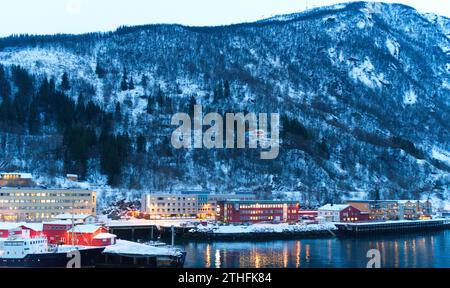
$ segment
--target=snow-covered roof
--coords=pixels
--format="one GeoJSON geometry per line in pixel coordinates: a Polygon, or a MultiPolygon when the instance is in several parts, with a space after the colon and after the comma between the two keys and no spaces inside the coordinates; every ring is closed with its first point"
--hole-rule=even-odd
{"type": "Polygon", "coordinates": [[[67,214],[60,214],[54,217],[54,219],[58,219],[63,220],[72,219],[72,218],[76,220],[84,220],[90,217],[94,217],[92,215],[84,214],[77,214],[79,215],[74,214],[74,215],[66,213],[67,214]]]}
{"type": "Polygon", "coordinates": [[[341,211],[349,207],[351,205],[345,204],[340,204],[336,205],[328,204],[327,205],[320,207],[319,210],[334,211],[341,211]]]}
{"type": "Polygon", "coordinates": [[[117,243],[115,245],[111,245],[106,247],[103,253],[111,254],[134,255],[157,256],[179,256],[182,252],[178,249],[167,247],[156,247],[148,245],[131,242],[123,240],[117,240],[117,243]]]}
{"type": "Polygon", "coordinates": [[[79,233],[93,233],[95,232],[103,226],[93,225],[77,225],[75,226],[67,232],[69,232],[71,233],[73,229],[74,231],[72,232],[79,233]]]}
{"type": "Polygon", "coordinates": [[[104,239],[117,238],[117,236],[113,234],[107,233],[100,233],[94,237],[92,238],[95,239],[104,239]]]}
{"type": "Polygon", "coordinates": [[[25,223],[6,222],[0,222],[0,230],[9,230],[19,228],[21,226],[25,224],[25,223]]]}
{"type": "Polygon", "coordinates": [[[43,222],[43,224],[52,225],[71,225],[72,223],[72,221],[66,220],[59,220],[57,221],[53,221],[43,222]]]}
{"type": "Polygon", "coordinates": [[[21,226],[23,226],[23,227],[36,231],[43,231],[43,223],[27,223],[21,226]]]}

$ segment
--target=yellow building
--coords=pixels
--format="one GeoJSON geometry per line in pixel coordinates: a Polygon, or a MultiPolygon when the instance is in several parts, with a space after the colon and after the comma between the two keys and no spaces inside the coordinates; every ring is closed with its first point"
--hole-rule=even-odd
{"type": "Polygon", "coordinates": [[[96,215],[96,193],[90,190],[72,189],[65,189],[15,188],[0,188],[0,221],[16,221],[39,222],[53,219],[55,216],[66,213],[96,215]]]}

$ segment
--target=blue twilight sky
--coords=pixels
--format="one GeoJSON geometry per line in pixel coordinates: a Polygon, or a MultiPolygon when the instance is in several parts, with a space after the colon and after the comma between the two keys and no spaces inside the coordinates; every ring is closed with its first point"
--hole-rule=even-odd
{"type": "MultiPolygon", "coordinates": [[[[23,33],[34,34],[79,33],[114,30],[121,25],[132,25],[162,23],[176,23],[195,26],[228,24],[252,21],[258,20],[280,14],[292,13],[302,11],[308,6],[310,8],[344,2],[352,2],[347,0],[15,0],[7,1],[3,0],[0,7],[0,36],[23,33]]],[[[382,2],[396,2],[412,6],[421,11],[434,13],[450,17],[450,0],[386,0],[382,2]]]]}

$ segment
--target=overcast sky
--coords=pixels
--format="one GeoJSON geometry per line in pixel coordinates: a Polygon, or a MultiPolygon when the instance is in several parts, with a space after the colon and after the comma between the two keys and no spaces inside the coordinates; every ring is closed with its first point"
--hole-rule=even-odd
{"type": "MultiPolygon", "coordinates": [[[[13,0],[9,1],[2,1],[0,9],[0,36],[23,33],[32,34],[79,33],[113,30],[122,25],[132,25],[162,23],[174,23],[197,26],[227,24],[254,21],[280,14],[292,13],[305,10],[308,4],[309,8],[351,1],[341,0],[13,0]]],[[[450,17],[450,0],[386,0],[383,2],[392,2],[401,3],[412,6],[421,11],[434,13],[450,17]]]]}

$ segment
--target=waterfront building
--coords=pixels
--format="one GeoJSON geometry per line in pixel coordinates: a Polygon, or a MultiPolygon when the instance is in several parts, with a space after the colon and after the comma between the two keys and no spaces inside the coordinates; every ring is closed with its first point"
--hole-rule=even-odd
{"type": "Polygon", "coordinates": [[[369,220],[369,213],[364,212],[357,208],[347,204],[333,205],[335,204],[328,204],[318,209],[318,219],[322,219],[326,222],[365,222],[369,220]]]}
{"type": "Polygon", "coordinates": [[[142,212],[146,213],[152,219],[182,218],[192,218],[197,216],[199,209],[198,199],[198,195],[194,194],[161,194],[149,194],[143,195],[142,200],[142,212]]]}
{"type": "Polygon", "coordinates": [[[431,219],[432,211],[432,204],[430,201],[406,200],[352,200],[346,202],[348,204],[370,214],[369,220],[374,221],[408,220],[427,219],[431,219]]]}
{"type": "Polygon", "coordinates": [[[105,227],[89,224],[85,225],[77,225],[70,229],[66,231],[67,236],[66,245],[72,245],[72,242],[74,245],[87,246],[92,246],[97,247],[113,245],[116,243],[116,235],[108,233],[108,231],[105,227]]]}
{"type": "Polygon", "coordinates": [[[205,219],[214,218],[216,215],[216,209],[218,201],[233,200],[253,200],[257,197],[253,194],[211,194],[204,192],[195,191],[190,193],[180,193],[176,194],[158,193],[142,195],[142,212],[149,216],[150,219],[184,218],[196,218],[205,219]]]}
{"type": "Polygon", "coordinates": [[[67,213],[96,215],[96,193],[90,190],[72,189],[55,189],[33,188],[0,188],[0,221],[7,221],[18,222],[22,221],[31,222],[39,222],[51,220],[58,215],[67,213]]]}
{"type": "Polygon", "coordinates": [[[72,228],[73,224],[72,221],[54,221],[52,222],[44,222],[43,225],[43,233],[48,240],[49,245],[50,244],[57,245],[66,243],[68,239],[67,232],[68,230],[72,228]]]}
{"type": "Polygon", "coordinates": [[[293,201],[264,201],[254,200],[250,201],[236,200],[228,200],[226,201],[219,201],[217,205],[217,220],[226,223],[236,224],[243,223],[279,222],[286,223],[294,223],[300,221],[300,203],[293,201]]]}
{"type": "Polygon", "coordinates": [[[216,211],[218,202],[222,201],[235,200],[247,201],[251,201],[256,199],[256,195],[252,193],[253,194],[247,193],[240,194],[204,194],[198,196],[199,201],[199,205],[198,218],[202,219],[215,218],[218,211],[216,211]]]}

